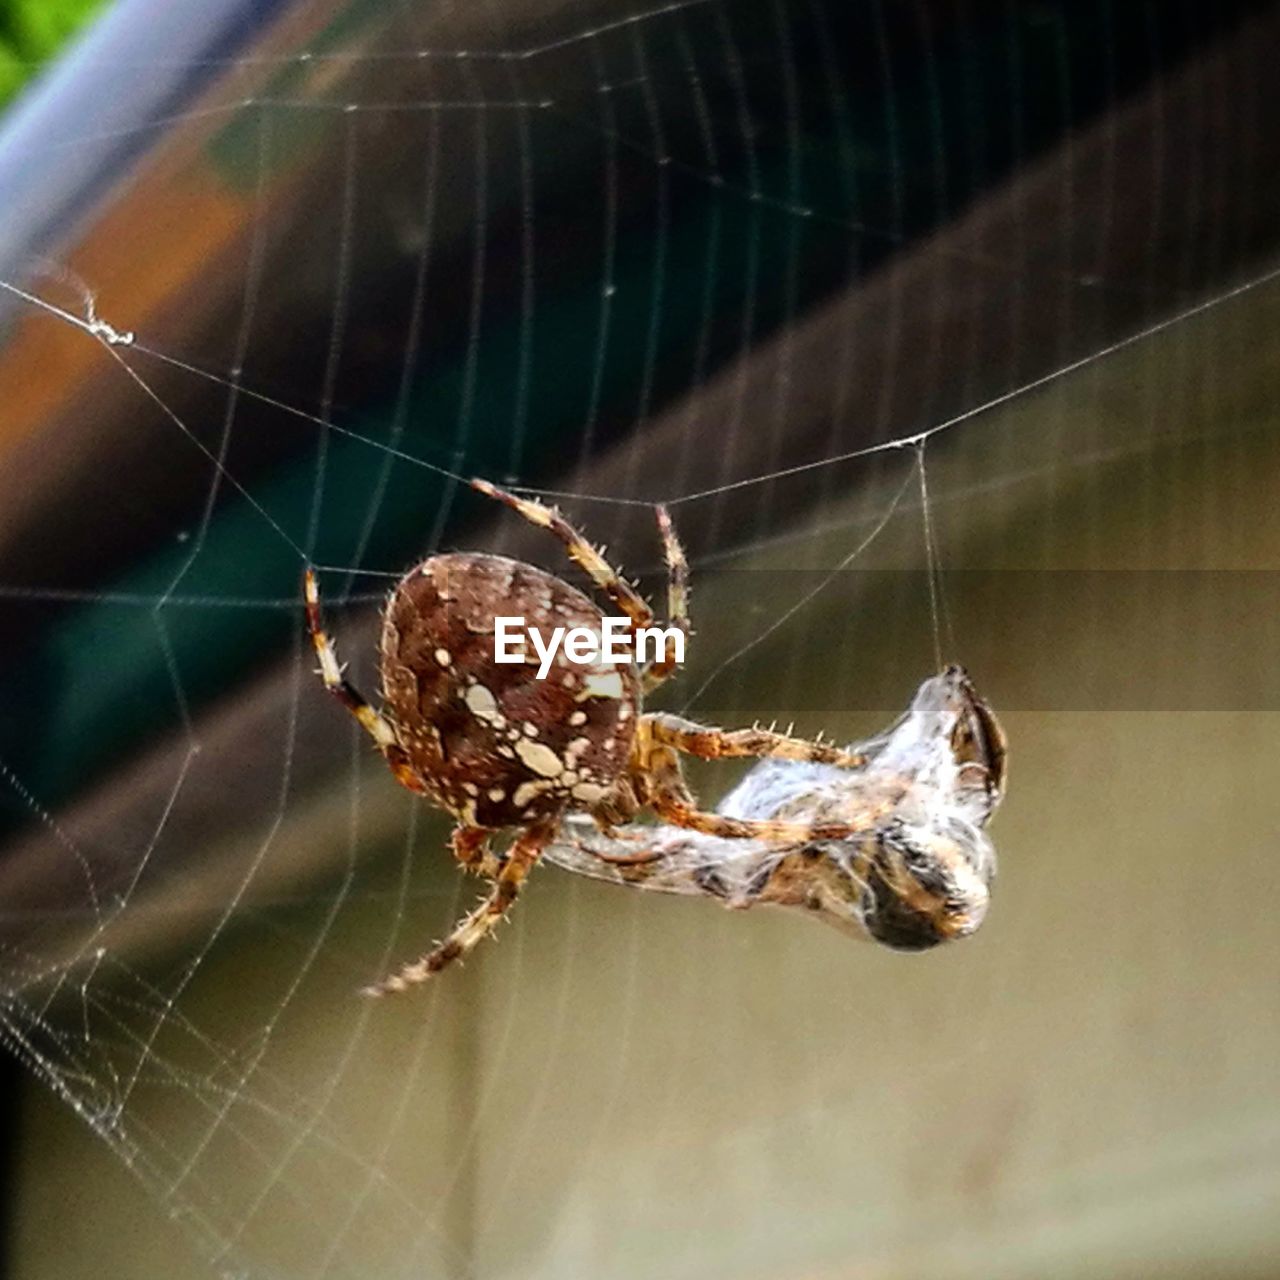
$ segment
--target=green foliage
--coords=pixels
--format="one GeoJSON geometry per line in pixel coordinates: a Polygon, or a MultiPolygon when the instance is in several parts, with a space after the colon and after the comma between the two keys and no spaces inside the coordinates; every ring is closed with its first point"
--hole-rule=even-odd
{"type": "Polygon", "coordinates": [[[27,81],[39,73],[45,64],[55,57],[64,43],[84,26],[105,4],[105,0],[0,0],[0,104],[7,103],[27,81]]]}

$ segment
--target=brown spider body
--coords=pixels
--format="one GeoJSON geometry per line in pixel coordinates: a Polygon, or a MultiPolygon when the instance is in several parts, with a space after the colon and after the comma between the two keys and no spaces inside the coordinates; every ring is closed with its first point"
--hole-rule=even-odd
{"type": "Polygon", "coordinates": [[[460,553],[432,556],[400,580],[385,610],[381,643],[384,713],[394,726],[406,767],[427,794],[467,826],[501,830],[556,816],[569,805],[585,809],[600,801],[629,760],[640,704],[640,679],[632,665],[586,665],[569,661],[560,648],[544,678],[537,678],[537,659],[516,665],[495,661],[495,617],[518,616],[547,635],[557,627],[601,630],[605,614],[585,594],[538,567],[488,554],[460,553]]]}

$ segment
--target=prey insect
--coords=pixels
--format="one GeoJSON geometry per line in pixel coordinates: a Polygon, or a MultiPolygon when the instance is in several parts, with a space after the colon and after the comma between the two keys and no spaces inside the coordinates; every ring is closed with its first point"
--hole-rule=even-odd
{"type": "MultiPolygon", "coordinates": [[[[643,709],[643,697],[672,675],[677,665],[671,654],[647,663],[579,665],[559,653],[542,679],[532,664],[498,664],[495,659],[495,618],[518,614],[538,628],[602,627],[605,614],[585,593],[536,566],[486,553],[433,555],[411,569],[397,584],[383,614],[380,648],[381,706],[376,708],[348,681],[323,625],[316,575],[308,569],[304,581],[307,622],[325,686],[369,734],[398,782],[444,809],[456,820],[450,847],[459,864],[488,881],[488,893],[443,940],[417,959],[365,989],[371,995],[404,991],[469,953],[503,918],[568,816],[580,815],[605,836],[646,810],[664,824],[711,838],[757,842],[782,849],[824,840],[847,840],[874,827],[890,802],[888,797],[860,812],[834,817],[749,816],[702,810],[684,781],[680,754],[708,759],[754,756],[857,771],[865,763],[863,754],[758,728],[726,730],[643,709]],[[513,833],[505,850],[493,848],[499,833],[513,833]]],[[[648,603],[554,507],[514,496],[480,479],[472,486],[555,536],[573,561],[636,631],[655,619],[648,603]]],[[[687,560],[666,511],[655,509],[668,569],[667,609],[671,625],[687,634],[687,560]]]]}
{"type": "Polygon", "coordinates": [[[1004,792],[1006,757],[1004,733],[962,668],[953,666],[921,684],[906,715],[880,736],[848,750],[865,758],[858,770],[841,770],[819,764],[767,761],[754,766],[717,809],[721,815],[742,821],[784,821],[818,828],[841,821],[859,826],[867,815],[877,815],[854,836],[834,839],[824,836],[788,841],[725,838],[663,825],[642,830],[643,842],[606,837],[572,816],[545,858],[553,864],[583,874],[651,890],[709,896],[734,909],[769,904],[793,908],[897,950],[918,951],[974,933],[986,915],[997,861],[985,828],[1004,792]]]}

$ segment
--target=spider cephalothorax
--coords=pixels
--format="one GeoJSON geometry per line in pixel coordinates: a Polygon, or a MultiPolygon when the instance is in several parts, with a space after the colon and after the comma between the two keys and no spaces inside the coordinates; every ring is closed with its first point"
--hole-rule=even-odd
{"type": "MultiPolygon", "coordinates": [[[[786,842],[844,838],[869,827],[873,815],[818,823],[732,817],[700,810],[683,780],[678,752],[702,757],[763,756],[857,769],[862,755],[757,728],[725,731],[642,709],[641,692],[659,685],[677,666],[671,654],[645,664],[577,664],[563,653],[541,673],[538,662],[498,663],[494,638],[498,617],[522,617],[527,625],[600,628],[605,614],[580,591],[534,566],[484,554],[448,554],[428,558],[401,579],[386,608],[381,648],[384,707],[377,711],[347,682],[321,621],[316,579],[309,570],[304,582],[309,626],[325,684],[369,732],[401,784],[432,799],[457,819],[451,846],[460,863],[491,881],[491,892],[435,949],[368,990],[373,994],[400,990],[426,978],[472,948],[503,916],[568,813],[583,812],[607,833],[647,807],[668,824],[714,836],[786,842]],[[490,837],[507,828],[517,837],[502,855],[489,849],[490,837]]],[[[625,617],[633,635],[654,620],[648,604],[556,510],[474,480],[474,486],[560,538],[570,556],[625,617]]],[[[669,569],[668,611],[674,629],[686,633],[686,561],[665,509],[656,509],[669,569]]]]}

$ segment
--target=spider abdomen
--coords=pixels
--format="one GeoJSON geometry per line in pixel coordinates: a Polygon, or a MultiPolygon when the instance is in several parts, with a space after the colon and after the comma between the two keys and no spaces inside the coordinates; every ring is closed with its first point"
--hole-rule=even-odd
{"type": "Polygon", "coordinates": [[[490,828],[514,826],[573,807],[586,810],[602,798],[628,762],[639,708],[640,683],[633,665],[572,662],[561,645],[541,679],[537,654],[530,647],[527,662],[499,663],[496,658],[496,618],[514,616],[549,639],[555,629],[585,627],[600,635],[605,615],[582,592],[535,566],[493,555],[462,553],[433,556],[409,572],[396,587],[383,616],[381,669],[387,713],[414,774],[441,805],[468,824],[490,828]]]}

